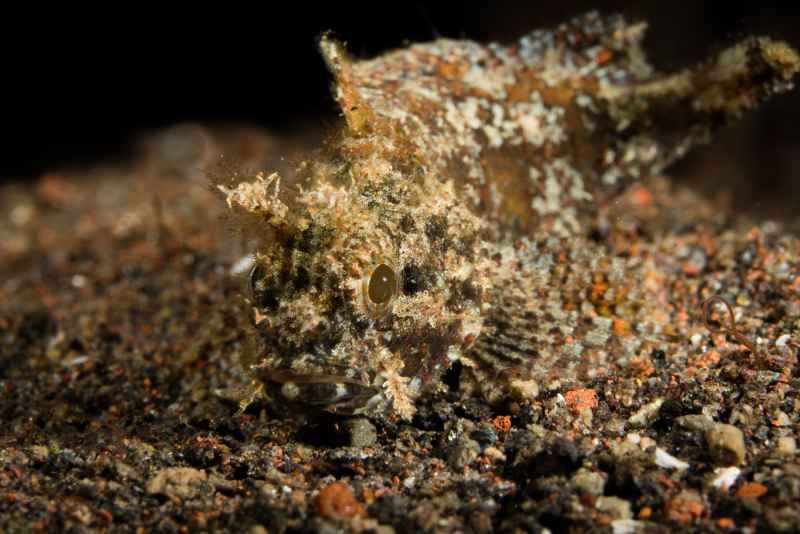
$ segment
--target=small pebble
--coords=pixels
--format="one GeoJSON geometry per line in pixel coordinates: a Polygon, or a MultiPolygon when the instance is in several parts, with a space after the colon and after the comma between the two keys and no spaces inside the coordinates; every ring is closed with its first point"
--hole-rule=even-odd
{"type": "Polygon", "coordinates": [[[626,436],[627,441],[636,445],[638,445],[639,444],[641,440],[641,436],[639,434],[635,433],[631,433],[626,436]]]}
{"type": "Polygon", "coordinates": [[[714,475],[711,481],[711,485],[716,488],[726,491],[733,485],[741,474],[741,470],[737,467],[727,467],[723,468],[718,468],[714,470],[714,475]]]}
{"type": "Polygon", "coordinates": [[[469,524],[474,532],[479,533],[489,533],[493,532],[493,528],[492,521],[490,516],[484,512],[476,512],[469,518],[469,524]]]}
{"type": "Polygon", "coordinates": [[[652,421],[657,417],[659,410],[664,402],[664,398],[658,398],[642,407],[628,419],[629,423],[636,426],[643,426],[652,421]]]}
{"type": "Polygon", "coordinates": [[[788,455],[794,455],[796,452],[796,442],[794,438],[789,436],[778,438],[777,443],[777,449],[781,454],[788,455]]]}
{"type": "Polygon", "coordinates": [[[495,444],[497,440],[497,434],[494,428],[490,426],[482,426],[474,431],[470,433],[470,438],[475,440],[483,447],[491,446],[495,444]]]}
{"type": "Polygon", "coordinates": [[[483,451],[484,456],[485,456],[493,461],[502,462],[506,462],[506,455],[499,449],[493,446],[488,446],[483,451]]]}
{"type": "Polygon", "coordinates": [[[448,464],[454,469],[461,470],[475,460],[480,453],[481,448],[478,442],[470,438],[460,437],[452,447],[448,456],[448,464]]]}
{"type": "Polygon", "coordinates": [[[360,417],[348,420],[345,424],[349,433],[349,445],[353,447],[358,447],[360,448],[369,447],[375,444],[377,440],[377,435],[375,426],[366,418],[360,417]]]}
{"type": "Polygon", "coordinates": [[[689,468],[689,464],[673,456],[658,446],[655,451],[654,459],[656,464],[660,467],[667,469],[671,469],[684,470],[689,468]]]}
{"type": "Polygon", "coordinates": [[[595,505],[597,509],[609,515],[614,519],[631,519],[632,517],[631,505],[629,501],[613,496],[599,496],[595,505]]]}
{"type": "Polygon", "coordinates": [[[573,476],[571,481],[574,487],[582,492],[597,496],[603,494],[605,487],[607,476],[603,474],[583,468],[581,468],[573,476]]]}
{"type": "Polygon", "coordinates": [[[674,421],[682,428],[697,432],[705,432],[715,424],[712,419],[705,415],[701,414],[692,414],[678,417],[674,421]]]}
{"type": "Polygon", "coordinates": [[[120,460],[114,461],[114,468],[117,475],[123,479],[134,479],[138,478],[138,474],[135,468],[128,464],[120,460]]]}
{"type": "Polygon", "coordinates": [[[175,496],[183,498],[190,498],[195,497],[201,494],[207,485],[207,476],[205,472],[198,469],[183,467],[173,467],[159,470],[147,483],[146,490],[149,494],[161,494],[171,497],[175,496]]]}
{"type": "Polygon", "coordinates": [[[611,525],[613,534],[634,534],[638,532],[644,532],[647,525],[647,523],[631,519],[619,519],[611,522],[611,525]]]}
{"type": "Polygon", "coordinates": [[[711,457],[717,465],[726,466],[741,465],[745,460],[746,452],[743,433],[736,426],[725,424],[715,424],[705,432],[705,436],[711,457]]]}
{"type": "Polygon", "coordinates": [[[47,446],[39,445],[35,445],[31,447],[31,455],[35,461],[40,462],[45,462],[49,458],[50,452],[47,446]]]}
{"type": "Polygon", "coordinates": [[[780,427],[787,427],[792,425],[791,419],[785,412],[781,411],[777,411],[774,416],[772,420],[773,426],[780,427]]]}
{"type": "Polygon", "coordinates": [[[647,436],[643,436],[639,442],[639,446],[641,450],[647,450],[657,445],[656,441],[651,438],[647,436]]]}

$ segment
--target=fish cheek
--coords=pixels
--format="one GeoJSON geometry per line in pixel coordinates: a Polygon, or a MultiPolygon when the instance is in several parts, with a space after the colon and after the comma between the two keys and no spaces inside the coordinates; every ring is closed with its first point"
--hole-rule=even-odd
{"type": "Polygon", "coordinates": [[[401,273],[401,288],[404,295],[409,296],[413,296],[420,292],[428,290],[432,286],[436,276],[435,274],[436,268],[429,264],[419,264],[411,262],[404,266],[401,273]]]}
{"type": "Polygon", "coordinates": [[[456,313],[460,313],[472,306],[480,306],[481,302],[481,291],[479,287],[470,280],[452,280],[450,283],[450,295],[445,305],[449,311],[456,313]]]}
{"type": "Polygon", "coordinates": [[[418,377],[427,386],[436,382],[444,371],[452,364],[447,357],[451,346],[460,345],[459,333],[461,324],[453,324],[443,330],[426,326],[418,330],[393,338],[389,344],[389,349],[400,357],[404,363],[402,374],[407,377],[418,377]]]}
{"type": "Polygon", "coordinates": [[[282,293],[278,286],[271,283],[264,266],[257,264],[250,270],[249,281],[249,288],[251,298],[255,306],[263,310],[275,311],[278,307],[282,293]]]}
{"type": "Polygon", "coordinates": [[[281,291],[275,287],[268,287],[263,289],[254,291],[253,295],[255,303],[259,308],[275,312],[279,306],[281,295],[281,291]]]}

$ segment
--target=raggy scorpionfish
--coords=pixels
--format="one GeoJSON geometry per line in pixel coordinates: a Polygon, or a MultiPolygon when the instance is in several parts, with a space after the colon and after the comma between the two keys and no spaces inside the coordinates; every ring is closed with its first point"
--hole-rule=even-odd
{"type": "Polygon", "coordinates": [[[653,72],[640,47],[644,25],[590,13],[550,31],[534,31],[509,47],[442,39],[363,61],[351,60],[340,43],[324,34],[319,47],[335,79],[335,96],[347,121],[344,130],[324,151],[301,165],[292,186],[282,188],[278,174],[218,185],[230,207],[260,231],[250,282],[259,345],[257,360],[251,367],[261,395],[283,407],[410,419],[417,399],[441,387],[442,374],[457,361],[463,366],[461,386],[494,402],[508,396],[531,398],[562,380],[584,380],[616,358],[659,345],[658,303],[645,297],[652,283],[642,268],[587,236],[611,201],[632,181],[656,174],[721,125],[775,93],[789,89],[799,58],[788,45],[763,38],[749,38],[696,68],[666,75],[653,72]],[[589,290],[599,278],[611,289],[601,296],[589,290]],[[619,315],[634,335],[621,336],[614,319],[619,315]]]}

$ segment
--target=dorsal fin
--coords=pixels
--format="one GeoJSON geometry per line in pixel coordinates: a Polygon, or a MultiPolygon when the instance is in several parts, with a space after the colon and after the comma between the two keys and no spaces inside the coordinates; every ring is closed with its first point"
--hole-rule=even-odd
{"type": "Polygon", "coordinates": [[[655,74],[646,61],[640,45],[645,25],[629,24],[620,16],[603,18],[592,12],[550,31],[534,31],[509,47],[443,39],[391,52],[369,61],[351,61],[342,46],[328,35],[322,36],[320,48],[336,80],[335,93],[353,135],[377,133],[387,136],[399,146],[412,147],[414,158],[442,180],[453,179],[476,210],[493,222],[499,231],[526,235],[538,229],[561,235],[583,233],[601,205],[618,193],[629,181],[658,172],[698,142],[706,140],[712,130],[774,93],[787,89],[800,61],[790,46],[765,39],[747,39],[702,66],[670,75],[655,74]]]}

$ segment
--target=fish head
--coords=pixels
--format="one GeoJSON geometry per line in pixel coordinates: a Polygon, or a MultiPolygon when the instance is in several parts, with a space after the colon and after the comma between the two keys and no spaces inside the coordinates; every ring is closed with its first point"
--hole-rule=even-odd
{"type": "Polygon", "coordinates": [[[289,406],[308,407],[341,414],[389,413],[408,419],[415,413],[414,401],[424,390],[435,389],[444,371],[477,339],[482,323],[483,296],[488,287],[480,220],[459,202],[452,185],[421,173],[410,177],[378,157],[344,169],[318,169],[290,200],[281,200],[277,175],[239,184],[235,188],[221,187],[230,205],[256,219],[265,238],[255,254],[250,279],[251,298],[261,342],[259,358],[252,369],[269,400],[289,406]]]}

